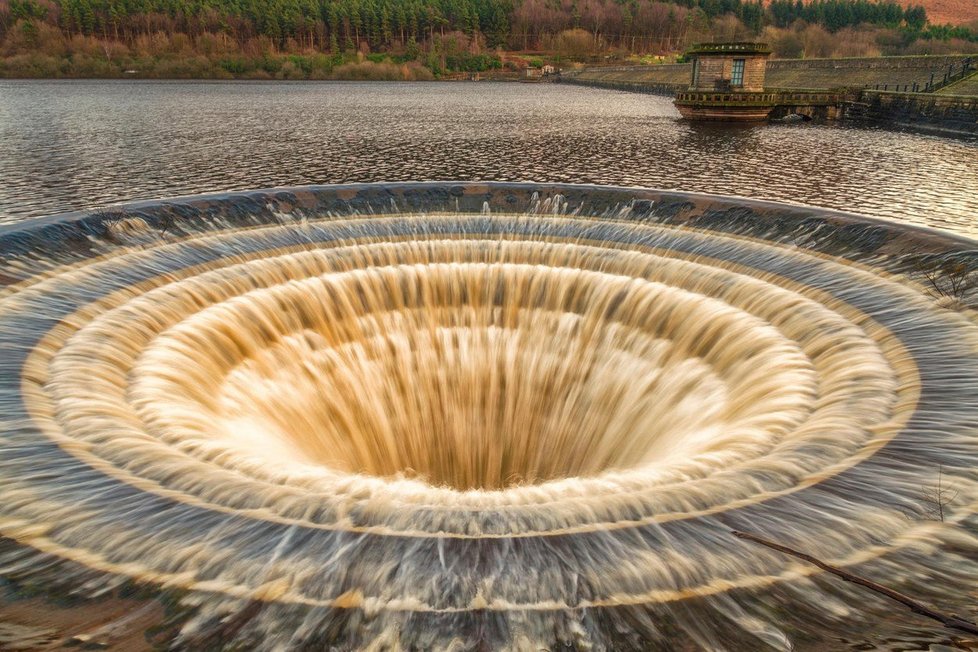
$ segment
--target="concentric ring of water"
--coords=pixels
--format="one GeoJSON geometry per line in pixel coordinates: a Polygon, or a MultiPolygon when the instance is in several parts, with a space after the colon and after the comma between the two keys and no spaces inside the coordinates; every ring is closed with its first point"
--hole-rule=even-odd
{"type": "Polygon", "coordinates": [[[680,644],[788,649],[813,636],[809,611],[823,619],[871,622],[882,607],[865,596],[811,577],[814,570],[729,536],[731,528],[754,531],[915,591],[974,586],[978,443],[978,328],[964,298],[935,297],[905,262],[915,254],[966,250],[969,244],[929,233],[762,203],[622,189],[488,185],[405,184],[257,193],[124,208],[115,214],[63,218],[4,233],[0,327],[3,420],[0,424],[0,533],[19,544],[5,566],[15,576],[50,570],[50,561],[82,595],[127,579],[176,592],[191,606],[173,644],[193,647],[201,632],[222,631],[221,644],[279,649],[310,646],[549,649],[557,645],[602,649],[680,644]],[[940,477],[956,494],[934,519],[924,491],[940,477]],[[230,612],[250,614],[230,635],[220,624],[230,612]],[[779,623],[778,609],[792,609],[795,621],[779,623]]]}

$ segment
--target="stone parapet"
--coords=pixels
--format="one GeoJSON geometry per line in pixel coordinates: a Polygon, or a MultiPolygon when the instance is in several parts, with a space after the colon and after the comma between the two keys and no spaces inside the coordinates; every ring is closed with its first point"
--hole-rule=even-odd
{"type": "Polygon", "coordinates": [[[928,94],[922,93],[899,93],[867,90],[860,93],[858,101],[853,103],[846,110],[846,119],[862,120],[948,135],[978,135],[978,97],[928,94]]]}

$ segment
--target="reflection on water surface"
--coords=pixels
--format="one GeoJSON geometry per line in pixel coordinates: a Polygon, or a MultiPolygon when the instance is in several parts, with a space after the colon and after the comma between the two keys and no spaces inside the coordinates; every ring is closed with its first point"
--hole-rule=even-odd
{"type": "Polygon", "coordinates": [[[669,188],[767,198],[835,208],[971,233],[978,232],[970,223],[978,210],[978,143],[874,130],[794,125],[731,129],[683,124],[668,98],[548,84],[239,83],[90,81],[65,82],[1,81],[0,92],[0,222],[127,200],[211,191],[316,183],[449,179],[584,182],[669,188]]]}

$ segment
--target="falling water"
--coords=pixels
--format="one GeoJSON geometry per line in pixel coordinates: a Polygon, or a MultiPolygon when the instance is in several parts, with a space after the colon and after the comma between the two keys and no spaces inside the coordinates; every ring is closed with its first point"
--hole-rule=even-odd
{"type": "Polygon", "coordinates": [[[169,604],[166,644],[175,647],[438,649],[841,649],[870,631],[904,628],[890,603],[777,553],[730,536],[733,529],[753,531],[967,615],[978,579],[978,334],[967,280],[975,264],[965,240],[824,211],[696,195],[580,186],[393,184],[296,189],[137,204],[95,214],[76,214],[0,229],[0,493],[0,577],[93,601],[129,583],[169,604]]]}

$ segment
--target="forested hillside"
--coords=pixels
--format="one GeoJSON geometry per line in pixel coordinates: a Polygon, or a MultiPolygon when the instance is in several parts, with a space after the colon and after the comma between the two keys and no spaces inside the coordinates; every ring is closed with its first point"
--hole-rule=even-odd
{"type": "MultiPolygon", "coordinates": [[[[759,0],[676,0],[670,3],[651,0],[53,0],[0,0],[0,29],[9,28],[14,21],[35,19],[59,26],[67,35],[80,34],[130,42],[138,36],[160,32],[196,35],[209,32],[225,34],[240,41],[259,35],[275,40],[294,39],[303,46],[335,52],[360,48],[364,44],[371,48],[389,48],[413,40],[420,42],[450,30],[483,36],[487,47],[544,48],[544,40],[565,30],[581,28],[612,43],[630,44],[632,37],[679,36],[694,22],[732,15],[756,32],[762,27],[766,12],[759,0]]],[[[917,6],[906,8],[892,0],[815,0],[804,6],[794,0],[774,0],[767,11],[771,22],[782,28],[799,19],[834,30],[859,23],[897,26],[906,23],[920,28],[927,21],[924,8],[917,6]]]]}
{"type": "Polygon", "coordinates": [[[153,76],[362,76],[367,74],[410,78],[536,65],[548,57],[568,61],[608,61],[639,55],[675,55],[695,40],[768,38],[783,56],[813,56],[814,49],[826,50],[825,41],[850,46],[855,31],[873,36],[860,48],[909,49],[916,41],[969,42],[976,34],[967,28],[942,28],[928,24],[926,11],[920,6],[903,6],[895,0],[770,0],[766,6],[759,0],[377,0],[0,0],[0,75],[60,76],[137,74],[153,76]],[[532,57],[507,54],[532,53],[532,57]]]}
{"type": "Polygon", "coordinates": [[[931,21],[940,24],[969,24],[978,20],[978,3],[974,0],[902,0],[902,4],[918,4],[924,7],[931,21]]]}

